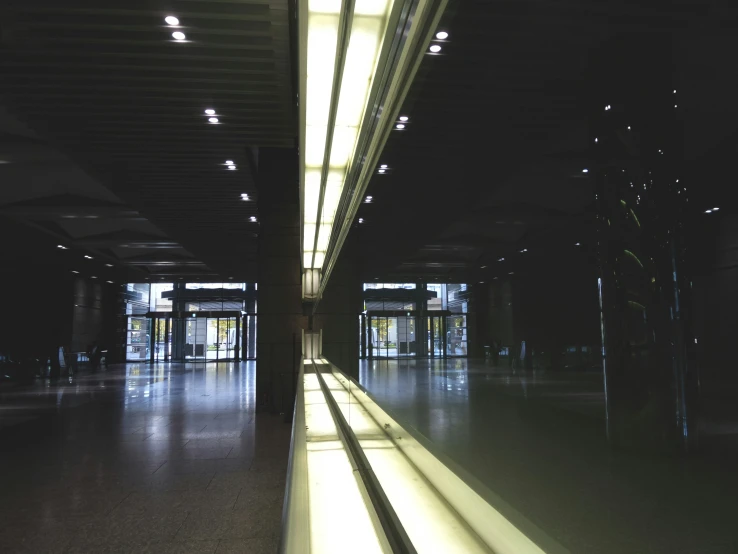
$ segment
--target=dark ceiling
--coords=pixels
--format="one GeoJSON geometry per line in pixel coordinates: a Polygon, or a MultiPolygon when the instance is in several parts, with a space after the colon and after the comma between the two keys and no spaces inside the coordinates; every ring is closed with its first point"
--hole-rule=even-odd
{"type": "Polygon", "coordinates": [[[595,228],[593,184],[583,169],[590,167],[588,113],[591,101],[593,61],[604,46],[615,41],[623,42],[620,68],[624,86],[613,95],[637,93],[644,74],[660,69],[651,65],[654,58],[666,63],[678,87],[685,133],[685,171],[692,176],[695,215],[703,204],[729,206],[729,194],[722,185],[738,146],[738,80],[732,67],[737,45],[738,7],[728,2],[594,2],[525,0],[496,2],[468,1],[453,3],[441,26],[451,34],[439,55],[427,55],[403,109],[410,119],[405,130],[392,132],[380,163],[388,163],[389,171],[372,179],[366,193],[374,198],[359,211],[364,223],[357,225],[365,280],[401,281],[419,279],[471,282],[504,276],[515,268],[511,261],[537,257],[540,263],[575,263],[583,257],[593,260],[595,228]],[[656,56],[666,48],[668,56],[656,56]]]}
{"type": "Polygon", "coordinates": [[[258,201],[253,169],[257,146],[294,147],[296,133],[288,1],[177,0],[173,1],[11,0],[0,5],[0,106],[8,110],[0,120],[0,176],[4,190],[0,195],[0,212],[43,230],[72,248],[93,251],[108,260],[156,278],[198,277],[255,281],[258,222],[258,201]],[[168,28],[163,19],[170,14],[179,18],[181,28],[168,28]],[[215,108],[220,123],[210,124],[204,110],[215,108]],[[187,40],[179,42],[172,39],[172,31],[184,32],[187,40]],[[224,161],[233,159],[238,169],[230,171],[224,161]],[[250,201],[241,201],[241,193],[248,193],[250,201]]]}
{"type": "MultiPolygon", "coordinates": [[[[88,252],[127,271],[127,278],[187,278],[256,280],[258,201],[253,172],[259,146],[294,147],[296,131],[290,1],[175,0],[165,3],[142,0],[6,0],[0,8],[0,163],[0,213],[70,246],[74,252],[88,252]],[[221,123],[209,125],[204,109],[215,108],[221,123]],[[167,28],[163,17],[178,16],[182,29],[167,28]],[[171,40],[173,29],[187,34],[184,43],[171,40]],[[231,158],[239,167],[230,172],[223,163],[231,158]]],[[[693,182],[694,206],[721,204],[729,212],[730,187],[725,186],[738,146],[738,82],[734,70],[738,8],[728,2],[643,2],[523,0],[494,2],[466,0],[451,2],[441,26],[451,34],[439,55],[427,55],[403,109],[410,118],[406,130],[392,132],[381,161],[391,167],[385,175],[375,175],[367,191],[374,199],[359,210],[365,222],[357,226],[364,279],[474,281],[504,274],[510,268],[497,260],[541,256],[543,261],[579,259],[594,235],[593,186],[582,169],[587,167],[592,60],[603,45],[623,39],[623,89],[638,90],[639,72],[650,71],[650,50],[668,45],[685,129],[685,173],[693,182]]]]}

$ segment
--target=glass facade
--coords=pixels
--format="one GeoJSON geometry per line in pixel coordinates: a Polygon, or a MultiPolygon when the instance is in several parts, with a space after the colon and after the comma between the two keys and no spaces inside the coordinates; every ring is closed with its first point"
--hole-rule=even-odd
{"type": "Polygon", "coordinates": [[[125,322],[125,358],[129,361],[210,361],[256,359],[256,284],[226,283],[127,283],[123,296],[123,315],[125,322]]]}
{"type": "Polygon", "coordinates": [[[390,358],[468,356],[467,314],[468,308],[468,292],[466,284],[364,283],[364,311],[360,318],[360,352],[362,358],[390,358]]]}

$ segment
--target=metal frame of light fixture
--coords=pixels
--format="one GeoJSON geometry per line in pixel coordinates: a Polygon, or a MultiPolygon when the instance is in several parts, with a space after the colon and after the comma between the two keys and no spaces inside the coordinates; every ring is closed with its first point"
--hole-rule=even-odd
{"type": "Polygon", "coordinates": [[[302,294],[307,299],[318,301],[363,198],[389,133],[393,129],[403,101],[437,27],[448,0],[307,0],[298,3],[300,91],[300,184],[302,269],[321,269],[320,290],[302,294]],[[333,67],[325,63],[327,51],[335,53],[333,67]],[[324,91],[328,81],[331,87],[328,96],[324,91]]]}

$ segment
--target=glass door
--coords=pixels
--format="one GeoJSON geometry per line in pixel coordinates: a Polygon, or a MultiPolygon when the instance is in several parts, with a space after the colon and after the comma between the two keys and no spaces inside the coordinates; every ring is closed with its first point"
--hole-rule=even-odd
{"type": "Polygon", "coordinates": [[[444,318],[440,316],[430,316],[428,319],[428,352],[430,357],[444,357],[444,347],[445,345],[443,328],[444,318]]]}
{"type": "Polygon", "coordinates": [[[206,357],[207,350],[206,350],[208,334],[207,319],[203,318],[192,317],[187,319],[186,324],[185,360],[192,361],[204,361],[206,357]]]}

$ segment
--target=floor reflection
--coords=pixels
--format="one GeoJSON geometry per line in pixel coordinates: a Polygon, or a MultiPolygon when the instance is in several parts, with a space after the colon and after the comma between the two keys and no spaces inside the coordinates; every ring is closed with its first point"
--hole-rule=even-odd
{"type": "Polygon", "coordinates": [[[1,516],[10,532],[0,533],[0,552],[207,551],[223,550],[276,552],[280,532],[281,510],[291,427],[278,417],[254,413],[255,363],[211,363],[146,365],[134,363],[89,374],[79,374],[67,380],[41,382],[32,387],[4,390],[0,396],[0,464],[1,516]]]}
{"type": "MultiPolygon", "coordinates": [[[[656,458],[634,453],[612,452],[606,440],[604,426],[604,400],[601,374],[594,372],[535,372],[495,368],[484,362],[457,359],[451,360],[387,360],[363,361],[360,367],[360,380],[381,406],[431,440],[437,449],[460,465],[463,470],[508,502],[557,541],[575,553],[646,552],[651,553],[738,552],[738,531],[733,523],[738,513],[738,476],[734,470],[737,448],[708,449],[689,459],[656,458]]],[[[733,422],[712,426],[727,431],[738,428],[733,422]]]]}

